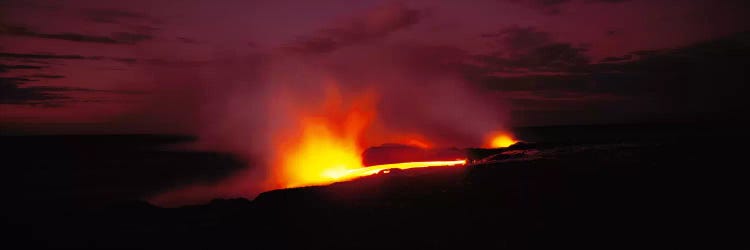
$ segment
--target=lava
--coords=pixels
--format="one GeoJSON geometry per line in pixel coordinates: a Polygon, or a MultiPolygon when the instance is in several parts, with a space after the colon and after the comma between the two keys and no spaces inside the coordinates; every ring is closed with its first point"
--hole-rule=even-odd
{"type": "Polygon", "coordinates": [[[277,136],[275,145],[277,166],[273,170],[273,183],[272,188],[282,188],[330,183],[336,179],[337,173],[356,169],[363,168],[361,154],[362,150],[360,137],[371,122],[374,116],[374,98],[370,95],[361,96],[350,103],[346,103],[339,91],[335,83],[330,83],[326,93],[325,100],[322,110],[306,110],[307,107],[301,107],[297,110],[300,115],[298,124],[277,136]]]}
{"type": "Polygon", "coordinates": [[[500,132],[494,134],[489,141],[488,146],[494,148],[499,148],[508,147],[518,142],[517,140],[513,139],[512,135],[506,132],[500,132]]]}
{"type": "Polygon", "coordinates": [[[283,186],[289,187],[326,184],[338,181],[350,180],[359,177],[375,174],[383,170],[398,169],[407,169],[428,167],[462,165],[466,163],[465,159],[450,161],[435,161],[407,162],[377,165],[365,167],[362,163],[361,150],[357,143],[358,134],[363,128],[362,118],[353,113],[344,121],[354,123],[355,125],[345,123],[345,127],[350,127],[355,134],[346,133],[342,134],[334,131],[335,126],[328,120],[322,118],[310,120],[304,123],[303,135],[293,149],[285,152],[283,157],[284,181],[283,186]]]}
{"type": "MultiPolygon", "coordinates": [[[[330,83],[326,93],[324,104],[321,110],[311,110],[307,107],[298,107],[295,113],[300,114],[297,125],[277,135],[275,148],[276,156],[276,166],[271,173],[273,183],[267,188],[283,188],[316,185],[322,185],[347,180],[378,173],[383,170],[396,169],[407,169],[437,166],[465,165],[466,160],[405,162],[370,166],[365,166],[362,161],[363,143],[362,137],[369,125],[373,122],[375,115],[375,96],[367,94],[359,96],[352,101],[347,102],[340,93],[335,83],[330,83]]],[[[380,136],[382,140],[393,140],[410,145],[426,148],[431,146],[423,136],[415,134],[389,134],[380,136]]]]}
{"type": "Polygon", "coordinates": [[[361,168],[338,172],[331,172],[332,176],[330,177],[334,177],[338,180],[346,180],[355,178],[379,173],[384,170],[401,169],[403,170],[408,169],[429,167],[448,166],[466,165],[466,159],[460,159],[459,160],[449,161],[434,161],[412,162],[407,162],[387,164],[368,166],[370,167],[361,168]]]}
{"type": "Polygon", "coordinates": [[[283,172],[279,179],[279,181],[283,187],[290,187],[327,184],[338,181],[350,180],[359,177],[375,174],[383,170],[398,169],[407,169],[429,167],[463,165],[467,163],[465,159],[449,161],[433,161],[407,162],[377,165],[365,167],[362,163],[361,152],[358,140],[360,134],[366,125],[368,120],[358,108],[345,115],[341,124],[331,117],[322,117],[303,119],[303,127],[302,136],[297,140],[296,144],[282,151],[281,158],[283,172]],[[345,132],[337,131],[336,128],[343,128],[347,128],[345,132]]]}
{"type": "MultiPolygon", "coordinates": [[[[430,140],[417,133],[399,133],[379,131],[371,128],[376,118],[376,95],[369,92],[359,95],[347,95],[350,99],[346,99],[339,90],[339,85],[334,81],[327,82],[322,105],[318,107],[309,104],[288,106],[296,124],[278,133],[274,139],[275,162],[270,174],[272,183],[265,188],[270,189],[329,184],[335,182],[349,180],[394,169],[406,169],[445,166],[466,165],[466,159],[445,160],[429,159],[417,161],[365,166],[362,155],[366,145],[377,145],[376,142],[391,142],[423,148],[432,148],[430,140]]],[[[508,147],[516,142],[509,133],[495,133],[490,142],[490,147],[508,147]]]]}

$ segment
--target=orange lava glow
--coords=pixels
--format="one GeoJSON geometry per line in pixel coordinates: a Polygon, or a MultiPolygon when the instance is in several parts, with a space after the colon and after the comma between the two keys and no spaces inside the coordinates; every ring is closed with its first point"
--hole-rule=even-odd
{"type": "MultiPolygon", "coordinates": [[[[378,165],[366,167],[362,164],[361,154],[363,150],[356,144],[357,134],[340,134],[332,130],[334,126],[323,119],[314,119],[306,122],[299,144],[295,145],[291,150],[284,153],[283,166],[282,186],[291,187],[328,184],[333,182],[349,180],[378,173],[383,170],[421,168],[425,167],[463,165],[467,160],[443,161],[409,162],[378,165]]],[[[347,119],[348,122],[359,123],[357,118],[347,119]]],[[[359,132],[362,128],[354,126],[352,132],[359,132]]]]}
{"type": "Polygon", "coordinates": [[[282,161],[284,173],[284,186],[289,187],[317,184],[323,184],[337,179],[339,173],[364,167],[361,162],[360,149],[353,137],[337,135],[331,128],[321,121],[311,121],[304,129],[303,135],[298,145],[288,152],[282,161]]]}
{"type": "MultiPolygon", "coordinates": [[[[342,97],[334,84],[327,92],[322,110],[313,110],[300,108],[294,112],[300,116],[297,124],[277,135],[275,148],[276,156],[275,166],[271,173],[272,181],[267,188],[283,188],[316,185],[323,185],[378,173],[384,170],[420,168],[424,167],[461,165],[465,164],[466,160],[443,161],[409,162],[379,165],[365,167],[362,162],[362,153],[364,149],[361,136],[365,134],[365,129],[374,121],[375,107],[375,102],[372,95],[361,96],[352,102],[347,102],[342,97]]],[[[425,139],[418,135],[381,136],[388,140],[426,148],[431,146],[425,139]]]]}
{"type": "Polygon", "coordinates": [[[378,173],[383,170],[421,168],[426,167],[464,165],[467,160],[441,161],[408,162],[378,165],[366,167],[362,164],[361,154],[362,150],[358,143],[359,136],[370,119],[359,109],[355,109],[343,116],[343,120],[339,122],[331,117],[316,117],[303,119],[301,136],[290,145],[281,145],[280,158],[282,171],[276,175],[277,184],[281,187],[292,187],[327,184],[339,181],[349,180],[378,173]]]}
{"type": "Polygon", "coordinates": [[[490,142],[489,140],[488,146],[494,148],[499,148],[508,147],[514,144],[519,141],[513,139],[513,138],[511,134],[502,132],[503,133],[497,133],[491,137],[490,142]]]}
{"type": "Polygon", "coordinates": [[[276,164],[272,173],[274,181],[272,188],[281,188],[323,184],[329,183],[336,180],[339,173],[364,167],[361,158],[362,148],[360,144],[360,137],[365,129],[371,122],[374,115],[374,103],[372,98],[368,96],[363,96],[353,103],[346,104],[334,85],[327,91],[323,110],[296,110],[300,116],[297,124],[277,138],[276,153],[276,164]]]}
{"type": "Polygon", "coordinates": [[[446,161],[435,161],[413,162],[409,162],[375,165],[368,167],[339,171],[334,171],[328,172],[329,176],[338,181],[348,180],[364,176],[376,174],[382,171],[386,172],[393,169],[399,169],[403,170],[407,169],[431,167],[466,165],[466,159],[460,159],[462,160],[446,161]]]}

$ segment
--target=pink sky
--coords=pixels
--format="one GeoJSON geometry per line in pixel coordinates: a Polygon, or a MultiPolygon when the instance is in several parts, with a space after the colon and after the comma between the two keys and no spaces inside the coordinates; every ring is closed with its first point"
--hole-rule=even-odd
{"type": "MultiPolygon", "coordinates": [[[[11,127],[43,128],[48,124],[120,124],[106,127],[116,132],[143,131],[150,128],[125,125],[132,117],[142,117],[143,109],[150,109],[156,95],[169,106],[170,98],[190,98],[163,93],[213,84],[216,65],[230,65],[237,71],[242,71],[242,64],[259,57],[273,55],[313,37],[330,35],[327,30],[344,27],[379,8],[393,8],[382,12],[385,20],[405,9],[418,14],[415,22],[346,42],[345,47],[353,47],[376,43],[385,46],[430,46],[456,48],[470,55],[498,52],[510,55],[516,52],[483,35],[514,27],[531,29],[548,35],[549,43],[563,43],[586,49],[582,53],[593,63],[607,57],[623,56],[633,51],[678,48],[747,30],[748,26],[745,4],[740,1],[685,1],[653,0],[609,1],[573,0],[551,5],[537,0],[481,1],[352,1],[344,0],[310,1],[149,1],[5,1],[1,3],[0,24],[4,26],[0,38],[1,64],[38,66],[43,68],[5,70],[1,77],[25,77],[37,80],[14,85],[13,89],[40,86],[73,88],[80,89],[54,92],[66,98],[29,100],[20,97],[0,104],[1,122],[11,127]],[[64,59],[34,58],[19,55],[77,55],[85,59],[64,59]],[[81,36],[113,38],[113,42],[82,41],[81,36]],[[36,79],[32,76],[41,74],[60,76],[36,79]]],[[[97,125],[83,126],[72,129],[76,132],[100,132],[108,130],[97,125]]],[[[512,91],[499,92],[499,98],[507,97],[512,91]]],[[[517,94],[534,95],[534,91],[524,91],[517,94]]],[[[379,17],[366,17],[379,23],[379,17]]],[[[512,111],[526,107],[512,106],[512,111]]]]}

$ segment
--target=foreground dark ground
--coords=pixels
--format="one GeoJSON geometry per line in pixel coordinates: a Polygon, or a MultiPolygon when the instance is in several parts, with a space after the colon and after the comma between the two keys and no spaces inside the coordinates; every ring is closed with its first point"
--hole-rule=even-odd
{"type": "Polygon", "coordinates": [[[229,156],[210,153],[193,153],[153,150],[154,146],[188,139],[179,137],[90,136],[48,137],[5,137],[2,144],[5,156],[5,189],[4,223],[11,231],[7,241],[28,247],[123,248],[346,248],[350,249],[433,248],[558,248],[567,247],[608,249],[615,248],[670,248],[699,244],[718,245],[710,236],[718,221],[732,220],[725,198],[733,188],[729,172],[742,149],[731,143],[748,139],[740,127],[666,125],[626,125],[532,128],[519,129],[516,133],[520,138],[538,143],[515,148],[515,154],[495,162],[469,166],[410,170],[324,186],[271,191],[262,194],[252,201],[242,199],[216,200],[208,204],[175,208],[159,208],[144,202],[132,201],[156,191],[212,173],[216,174],[218,168],[228,173],[242,164],[229,156]]]}

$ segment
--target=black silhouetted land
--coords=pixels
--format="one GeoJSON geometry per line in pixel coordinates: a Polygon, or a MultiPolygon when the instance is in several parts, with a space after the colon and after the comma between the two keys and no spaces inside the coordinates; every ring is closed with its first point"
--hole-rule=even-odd
{"type": "MultiPolygon", "coordinates": [[[[251,201],[244,199],[215,200],[207,204],[174,208],[160,208],[144,202],[124,202],[163,186],[147,182],[131,184],[135,194],[113,192],[107,206],[75,206],[61,200],[81,194],[94,194],[98,187],[120,186],[119,190],[127,190],[128,184],[55,182],[57,186],[45,189],[40,182],[56,178],[44,172],[61,173],[65,171],[44,169],[55,151],[18,147],[7,149],[15,165],[3,164],[17,181],[8,181],[5,222],[13,230],[9,238],[28,247],[123,248],[150,248],[173,249],[185,248],[308,249],[384,249],[401,248],[422,249],[437,248],[468,249],[588,248],[605,249],[673,248],[702,243],[721,244],[708,239],[714,222],[731,216],[715,209],[728,194],[717,180],[730,174],[725,171],[740,150],[728,142],[748,139],[739,128],[725,127],[660,125],[628,125],[531,128],[519,129],[516,134],[532,143],[494,151],[472,150],[474,157],[496,156],[490,161],[466,167],[446,167],[398,171],[325,186],[269,191],[251,201]]],[[[121,162],[123,167],[142,162],[155,165],[180,162],[191,165],[195,175],[201,175],[200,164],[216,161],[230,166],[235,163],[221,155],[147,151],[142,152],[128,147],[127,152],[142,157],[131,160],[115,160],[119,154],[110,154],[107,163],[121,162]],[[183,157],[193,157],[189,164],[183,157]]],[[[2,140],[27,145],[47,145],[57,139],[18,137],[2,140]]],[[[70,167],[71,162],[58,161],[60,167],[70,167]]],[[[108,142],[123,139],[99,138],[108,142]]],[[[110,190],[100,189],[103,197],[110,190]]],[[[102,200],[97,197],[85,205],[102,200]]]]}

